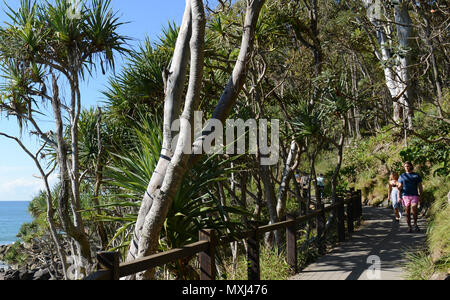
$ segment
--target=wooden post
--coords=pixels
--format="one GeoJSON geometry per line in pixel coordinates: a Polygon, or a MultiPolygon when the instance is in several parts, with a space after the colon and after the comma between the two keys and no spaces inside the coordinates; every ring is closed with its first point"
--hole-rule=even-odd
{"type": "Polygon", "coordinates": [[[343,198],[339,197],[337,199],[338,206],[336,208],[337,225],[338,235],[338,241],[341,242],[345,241],[345,230],[344,211],[344,202],[343,198]]]}
{"type": "Polygon", "coordinates": [[[361,189],[356,191],[358,200],[357,204],[358,202],[359,214],[359,220],[361,220],[363,216],[362,198],[362,196],[361,189]]]}
{"type": "Polygon", "coordinates": [[[119,268],[120,262],[120,252],[98,252],[97,255],[98,265],[98,269],[105,269],[110,270],[112,271],[110,280],[119,280],[120,278],[120,272],[119,268]]]}
{"type": "MultiPolygon", "coordinates": [[[[323,243],[323,238],[325,227],[325,213],[323,212],[316,217],[316,225],[318,244],[318,249],[320,254],[323,254],[325,251],[323,243]]],[[[317,205],[317,210],[323,210],[324,208],[324,204],[322,203],[318,204],[317,205]]]]}
{"type": "MultiPolygon", "coordinates": [[[[316,217],[316,224],[317,234],[318,236],[322,236],[325,228],[325,213],[323,212],[316,217]]],[[[317,204],[317,210],[323,210],[324,208],[324,204],[320,203],[321,204],[317,204]]]]}
{"type": "Polygon", "coordinates": [[[209,247],[207,252],[199,252],[200,264],[200,280],[216,280],[215,256],[216,254],[217,238],[214,230],[206,229],[199,232],[199,240],[205,240],[209,241],[209,247]]]}
{"type": "Polygon", "coordinates": [[[301,214],[302,216],[306,215],[307,207],[306,200],[302,199],[301,203],[300,204],[300,208],[301,214]]]}
{"type": "Polygon", "coordinates": [[[356,195],[354,191],[352,189],[350,194],[352,206],[352,212],[353,220],[354,224],[357,223],[358,219],[358,210],[356,200],[356,195]]]}
{"type": "Polygon", "coordinates": [[[352,199],[350,198],[351,201],[348,202],[347,207],[346,214],[347,212],[347,226],[349,234],[354,232],[354,227],[353,220],[354,222],[353,209],[353,203],[352,199]]]}
{"type": "MultiPolygon", "coordinates": [[[[286,229],[286,234],[287,256],[287,262],[290,267],[291,271],[295,274],[297,273],[297,234],[296,225],[295,222],[292,226],[288,226],[286,229]]],[[[295,220],[295,216],[291,215],[287,215],[287,220],[295,220]]]]}
{"type": "Polygon", "coordinates": [[[258,230],[257,223],[250,223],[254,228],[252,236],[248,238],[247,243],[247,252],[248,274],[248,280],[260,280],[260,261],[259,257],[260,253],[260,243],[258,230]]]}

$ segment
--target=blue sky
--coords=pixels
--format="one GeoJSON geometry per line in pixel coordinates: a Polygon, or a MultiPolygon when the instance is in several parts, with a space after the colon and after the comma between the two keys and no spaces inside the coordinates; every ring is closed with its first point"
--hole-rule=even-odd
{"type": "MultiPolygon", "coordinates": [[[[185,1],[181,0],[112,0],[113,9],[118,11],[122,21],[129,23],[122,26],[120,33],[134,39],[128,43],[132,46],[137,45],[147,37],[156,42],[162,28],[174,20],[177,25],[181,24],[184,9],[185,1]]],[[[16,143],[0,136],[0,201],[30,200],[43,186],[40,179],[36,178],[38,171],[30,157],[26,155],[16,143]]],[[[88,107],[100,105],[103,98],[101,91],[105,89],[110,72],[104,75],[100,72],[95,74],[84,83],[81,89],[83,106],[88,107]]],[[[19,136],[18,125],[14,119],[7,120],[3,114],[0,118],[0,131],[13,135],[19,136]]],[[[31,137],[24,131],[22,138],[23,142],[31,149],[37,152],[38,146],[36,139],[31,137]]],[[[4,23],[7,19],[4,13],[5,5],[0,0],[0,26],[4,26],[4,23]]],[[[124,58],[117,56],[116,71],[119,72],[124,63],[124,58]]],[[[42,117],[41,121],[45,130],[53,128],[53,124],[42,117]]],[[[6,3],[14,9],[18,7],[20,0],[6,0],[6,3]]],[[[52,176],[51,182],[56,182],[56,176],[52,176]]]]}

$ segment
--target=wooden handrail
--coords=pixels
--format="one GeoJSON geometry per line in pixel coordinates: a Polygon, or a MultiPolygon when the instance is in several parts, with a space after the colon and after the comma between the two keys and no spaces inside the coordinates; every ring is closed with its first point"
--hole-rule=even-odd
{"type": "Polygon", "coordinates": [[[200,241],[185,246],[181,248],[174,249],[164,252],[136,259],[132,261],[122,263],[119,267],[119,271],[120,277],[123,277],[138,273],[158,266],[163,265],[181,258],[189,257],[195,255],[200,252],[208,250],[209,246],[209,241],[200,241]]]}
{"type": "MultiPolygon", "coordinates": [[[[138,273],[156,267],[161,266],[176,260],[193,256],[199,253],[203,253],[204,257],[208,257],[209,254],[215,253],[215,249],[211,249],[217,246],[223,245],[243,239],[254,239],[258,240],[258,236],[264,233],[286,228],[291,236],[288,236],[291,245],[295,239],[295,230],[292,230],[298,225],[304,223],[339,208],[343,209],[343,205],[347,203],[348,228],[350,233],[353,229],[353,222],[361,217],[362,212],[361,205],[361,195],[360,191],[352,192],[351,196],[343,201],[334,203],[322,209],[316,210],[306,215],[295,218],[291,217],[286,220],[272,224],[266,225],[242,232],[236,233],[232,236],[225,236],[214,242],[214,246],[212,248],[210,240],[201,240],[183,247],[174,249],[164,252],[136,259],[132,261],[119,264],[116,270],[108,269],[101,269],[87,276],[84,280],[109,280],[113,279],[114,271],[119,273],[119,277],[123,277],[138,273]],[[291,235],[294,234],[294,239],[291,235]]],[[[288,253],[291,261],[295,261],[293,253],[288,253]]],[[[337,222],[343,222],[341,215],[337,222]]],[[[339,240],[343,240],[342,231],[339,240]]],[[[291,267],[295,270],[296,266],[291,267]]]]}

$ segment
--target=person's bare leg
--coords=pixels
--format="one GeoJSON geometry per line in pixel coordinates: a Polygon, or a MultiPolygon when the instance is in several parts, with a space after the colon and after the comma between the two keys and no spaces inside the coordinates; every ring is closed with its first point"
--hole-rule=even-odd
{"type": "Polygon", "coordinates": [[[408,229],[411,230],[411,206],[406,206],[405,208],[406,216],[406,220],[408,225],[408,229]]]}
{"type": "Polygon", "coordinates": [[[400,216],[399,215],[399,209],[397,208],[395,208],[395,214],[396,220],[399,220],[400,216]]]}
{"type": "Polygon", "coordinates": [[[416,204],[417,205],[412,205],[412,210],[414,225],[416,231],[418,231],[417,218],[418,220],[418,205],[416,204]]]}

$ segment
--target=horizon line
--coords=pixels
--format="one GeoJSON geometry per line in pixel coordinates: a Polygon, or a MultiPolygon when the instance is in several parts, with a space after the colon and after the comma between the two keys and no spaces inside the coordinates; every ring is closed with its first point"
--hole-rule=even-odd
{"type": "Polygon", "coordinates": [[[0,200],[0,202],[30,202],[33,200],[0,200]]]}

